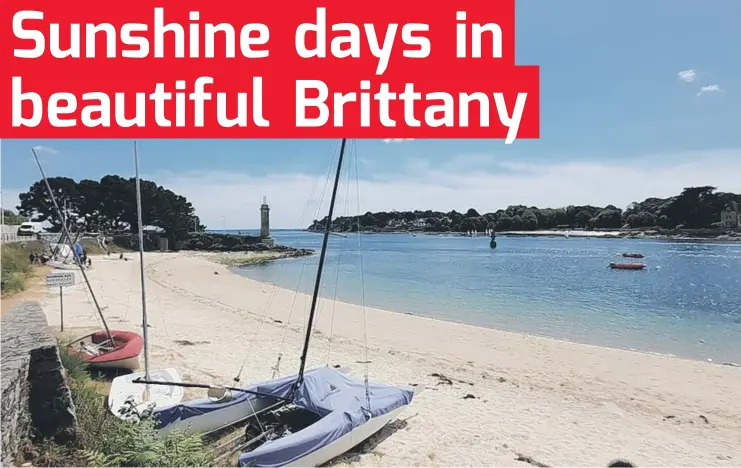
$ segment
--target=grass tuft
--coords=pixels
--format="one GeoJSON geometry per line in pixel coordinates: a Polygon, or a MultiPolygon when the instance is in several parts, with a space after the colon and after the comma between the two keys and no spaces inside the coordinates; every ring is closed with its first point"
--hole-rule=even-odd
{"type": "Polygon", "coordinates": [[[74,443],[62,446],[46,441],[38,443],[31,449],[33,466],[122,466],[126,467],[145,466],[177,467],[184,466],[213,466],[215,456],[204,444],[198,433],[173,431],[164,436],[157,436],[153,420],[130,422],[123,421],[110,414],[105,404],[105,396],[100,393],[99,388],[89,374],[85,361],[67,351],[64,346],[60,346],[60,356],[67,375],[67,380],[76,409],[77,419],[77,437],[74,443]]]}

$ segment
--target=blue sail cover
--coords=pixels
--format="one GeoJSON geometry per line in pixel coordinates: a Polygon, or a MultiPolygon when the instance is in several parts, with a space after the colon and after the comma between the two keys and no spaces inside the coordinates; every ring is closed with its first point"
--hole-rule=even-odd
{"type": "MultiPolygon", "coordinates": [[[[365,383],[330,367],[323,367],[304,372],[304,381],[295,394],[294,403],[299,407],[312,412],[322,417],[319,421],[304,429],[281,438],[266,442],[251,452],[243,453],[239,459],[239,466],[265,467],[270,466],[283,466],[299,459],[331,443],[365,423],[372,417],[378,417],[410,403],[413,397],[413,391],[384,385],[369,383],[370,413],[368,411],[368,400],[365,383]]],[[[292,388],[297,376],[293,375],[253,386],[255,391],[284,398],[290,397],[292,388]]]]}

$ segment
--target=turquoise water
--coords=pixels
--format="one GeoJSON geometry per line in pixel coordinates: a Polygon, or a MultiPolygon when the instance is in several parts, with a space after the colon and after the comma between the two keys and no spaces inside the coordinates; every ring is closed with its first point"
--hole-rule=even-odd
{"type": "MultiPolygon", "coordinates": [[[[498,237],[498,249],[489,249],[489,238],[447,237],[402,234],[390,235],[362,235],[363,267],[366,305],[424,316],[599,345],[640,350],[722,362],[741,362],[741,244],[677,243],[650,240],[512,237],[498,237]],[[606,267],[610,261],[619,261],[618,252],[641,252],[648,267],[645,271],[614,271],[606,267]]],[[[347,238],[331,236],[322,288],[322,296],[333,298],[338,284],[337,299],[362,304],[358,236],[350,234],[347,238]]],[[[235,268],[239,275],[308,293],[312,292],[318,255],[305,258],[284,260],[265,265],[235,268]]],[[[297,231],[274,231],[273,236],[278,243],[291,246],[319,249],[323,235],[297,231]]]]}

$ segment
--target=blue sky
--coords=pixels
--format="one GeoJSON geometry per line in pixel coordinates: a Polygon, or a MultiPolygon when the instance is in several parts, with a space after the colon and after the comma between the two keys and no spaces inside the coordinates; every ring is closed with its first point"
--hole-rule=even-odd
{"type": "MultiPolygon", "coordinates": [[[[584,203],[623,205],[648,196],[668,196],[691,184],[713,184],[723,190],[741,192],[741,54],[736,53],[741,42],[741,1],[735,0],[566,0],[552,1],[520,0],[517,4],[517,63],[541,65],[541,140],[520,140],[505,146],[502,140],[418,140],[398,142],[358,140],[361,210],[416,209],[493,210],[517,203],[553,206],[584,203]]],[[[195,205],[199,214],[211,228],[256,226],[256,211],[264,194],[269,197],[276,227],[297,227],[313,216],[314,207],[301,220],[305,204],[318,178],[322,187],[335,142],[324,140],[146,140],[140,142],[142,175],[186,195],[195,205]]],[[[39,178],[28,149],[39,145],[47,174],[96,179],[108,173],[133,175],[132,142],[125,140],[2,140],[3,207],[16,206],[18,194],[39,178]]]]}

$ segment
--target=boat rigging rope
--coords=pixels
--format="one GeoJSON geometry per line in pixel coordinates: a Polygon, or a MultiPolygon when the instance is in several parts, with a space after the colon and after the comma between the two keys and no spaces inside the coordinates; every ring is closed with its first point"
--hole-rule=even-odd
{"type": "MultiPolygon", "coordinates": [[[[275,378],[279,374],[280,370],[279,366],[282,359],[283,352],[291,319],[295,308],[295,304],[299,293],[301,281],[305,268],[308,263],[308,256],[302,266],[299,276],[296,289],[295,289],[288,317],[286,321],[277,359],[273,372],[272,378],[275,378]]],[[[327,189],[331,180],[332,167],[334,166],[334,155],[330,164],[324,188],[315,212],[314,219],[317,219],[325,197],[327,189]]]]}
{"type": "Polygon", "coordinates": [[[93,316],[95,317],[97,323],[100,327],[104,327],[101,319],[99,315],[96,313],[93,301],[88,292],[88,291],[87,287],[83,287],[83,290],[86,296],[87,302],[89,306],[93,316]]]}
{"type": "Polygon", "coordinates": [[[128,276],[128,293],[125,308],[124,320],[128,320],[129,310],[131,300],[132,290],[132,280],[136,271],[136,264],[132,261],[132,267],[130,272],[128,276]]]}
{"type": "MultiPolygon", "coordinates": [[[[344,248],[339,249],[336,266],[336,272],[334,294],[332,305],[331,313],[330,328],[328,337],[327,366],[329,366],[331,361],[332,344],[335,314],[339,288],[339,282],[342,256],[344,248]]],[[[347,171],[345,192],[344,205],[345,205],[344,212],[346,217],[349,217],[350,203],[350,179],[351,169],[350,165],[347,165],[347,171]]],[[[317,315],[317,324],[319,321],[319,317],[321,314],[321,309],[317,315]]]]}
{"type": "MultiPolygon", "coordinates": [[[[148,296],[152,295],[157,303],[159,312],[159,315],[162,322],[162,328],[164,332],[165,337],[168,342],[172,341],[167,327],[167,323],[162,305],[160,298],[159,293],[155,288],[150,288],[151,290],[148,296]]],[[[158,261],[150,262],[148,266],[144,270],[151,272],[153,277],[156,270],[152,268],[168,259],[166,256],[158,261]]],[[[161,288],[160,284],[155,284],[161,288]]]]}
{"type": "MultiPolygon", "coordinates": [[[[271,290],[261,316],[244,357],[242,361],[238,372],[233,381],[239,382],[246,363],[251,358],[254,347],[262,327],[268,320],[268,313],[278,290],[278,286],[275,280],[271,285],[271,290]]],[[[299,221],[298,229],[302,229],[305,217],[309,210],[310,204],[314,197],[320,178],[315,178],[309,197],[307,199],[299,221]]],[[[298,284],[296,290],[299,289],[301,280],[305,267],[308,262],[308,255],[304,260],[299,276],[298,284]]],[[[275,376],[281,359],[283,344],[281,346],[278,357],[278,362],[274,368],[273,377],[275,376]]],[[[290,312],[289,317],[284,328],[288,328],[290,321],[290,312]]],[[[327,178],[328,180],[332,165],[330,163],[327,178]]],[[[320,200],[320,205],[324,195],[323,193],[320,200]]],[[[335,142],[334,148],[339,144],[335,142]]],[[[284,266],[279,264],[278,268],[284,266]]],[[[284,342],[285,340],[285,331],[284,333],[284,342]]]]}
{"type": "Polygon", "coordinates": [[[364,279],[364,268],[363,259],[362,238],[360,220],[361,207],[360,202],[359,175],[358,166],[357,147],[356,140],[353,140],[352,148],[353,150],[353,160],[355,164],[356,191],[357,195],[357,207],[356,214],[358,246],[360,262],[361,295],[364,324],[364,375],[365,391],[369,415],[371,412],[371,403],[369,387],[369,366],[370,362],[368,358],[368,329],[367,312],[365,296],[364,279]]]}

